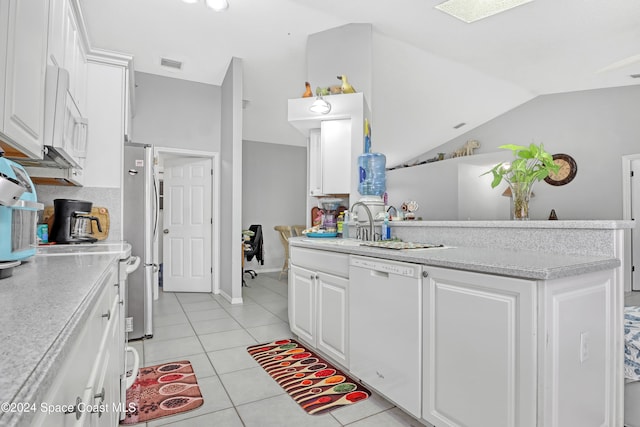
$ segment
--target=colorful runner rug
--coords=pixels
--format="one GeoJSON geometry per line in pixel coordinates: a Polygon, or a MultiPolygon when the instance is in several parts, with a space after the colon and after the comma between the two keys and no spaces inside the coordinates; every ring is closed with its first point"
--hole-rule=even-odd
{"type": "Polygon", "coordinates": [[[135,424],[150,421],[155,419],[188,411],[197,408],[203,404],[203,398],[194,372],[191,363],[187,360],[140,368],[136,382],[127,390],[127,412],[126,417],[120,424],[135,424]]]}
{"type": "Polygon", "coordinates": [[[301,407],[311,415],[320,414],[367,399],[371,393],[354,380],[311,351],[301,344],[291,339],[285,339],[246,348],[248,352],[262,367],[301,407]]]}

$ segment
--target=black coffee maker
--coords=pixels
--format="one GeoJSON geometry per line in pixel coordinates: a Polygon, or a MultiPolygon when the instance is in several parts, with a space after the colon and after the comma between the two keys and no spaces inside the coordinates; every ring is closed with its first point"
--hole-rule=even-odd
{"type": "Polygon", "coordinates": [[[90,215],[92,207],[92,203],[87,201],[68,199],[54,199],[54,221],[49,236],[50,241],[61,244],[80,243],[92,243],[98,240],[92,236],[91,227],[91,222],[95,220],[98,231],[102,231],[101,225],[98,218],[90,215]]]}

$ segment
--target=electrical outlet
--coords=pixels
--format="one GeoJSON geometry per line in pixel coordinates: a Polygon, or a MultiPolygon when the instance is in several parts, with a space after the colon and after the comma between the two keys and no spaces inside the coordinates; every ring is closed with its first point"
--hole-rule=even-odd
{"type": "Polygon", "coordinates": [[[128,333],[133,331],[133,319],[132,317],[128,317],[126,318],[125,319],[125,332],[128,333]]]}
{"type": "Polygon", "coordinates": [[[585,363],[589,358],[590,354],[590,332],[582,332],[580,335],[580,361],[581,363],[585,363]]]}

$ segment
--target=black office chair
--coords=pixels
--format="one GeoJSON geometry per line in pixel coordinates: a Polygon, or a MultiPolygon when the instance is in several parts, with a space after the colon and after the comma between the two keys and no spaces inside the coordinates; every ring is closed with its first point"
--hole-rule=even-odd
{"type": "MultiPolygon", "coordinates": [[[[245,249],[244,253],[246,261],[251,261],[255,257],[260,264],[264,266],[264,253],[263,242],[262,225],[252,225],[248,228],[254,233],[251,237],[249,241],[245,243],[245,249]]],[[[245,274],[249,274],[253,280],[257,275],[257,271],[250,269],[246,269],[242,272],[245,274]]],[[[244,279],[244,274],[243,277],[243,284],[247,285],[244,279]]]]}

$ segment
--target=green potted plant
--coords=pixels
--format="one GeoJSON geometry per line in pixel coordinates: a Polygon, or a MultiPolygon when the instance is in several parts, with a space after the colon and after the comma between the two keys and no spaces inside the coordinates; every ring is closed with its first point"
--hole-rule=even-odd
{"type": "Polygon", "coordinates": [[[498,148],[512,150],[515,159],[510,163],[501,162],[491,169],[482,175],[493,174],[492,188],[497,187],[503,180],[508,183],[513,201],[513,218],[517,220],[525,220],[529,219],[529,201],[534,183],[544,179],[552,172],[557,173],[559,166],[554,163],[552,155],[544,150],[543,144],[536,145],[532,143],[528,147],[519,145],[509,144],[501,146],[498,148]]]}

